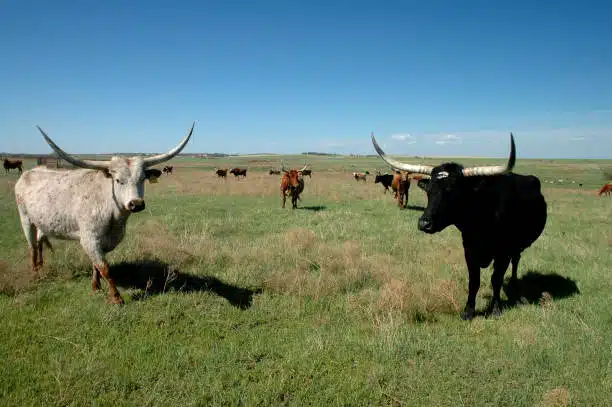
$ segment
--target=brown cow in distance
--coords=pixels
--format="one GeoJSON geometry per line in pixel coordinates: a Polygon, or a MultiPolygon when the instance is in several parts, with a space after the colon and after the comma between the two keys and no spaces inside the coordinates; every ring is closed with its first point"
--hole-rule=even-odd
{"type": "Polygon", "coordinates": [[[612,183],[606,183],[608,184],[603,185],[598,194],[600,197],[604,194],[605,194],[609,196],[612,192],[612,183]]]}
{"type": "Polygon", "coordinates": [[[309,176],[311,179],[312,170],[310,169],[305,169],[302,171],[302,175],[305,176],[309,176]]]}
{"type": "Polygon", "coordinates": [[[173,166],[164,166],[162,170],[162,172],[166,174],[167,175],[169,175],[173,173],[173,166]]]}
{"type": "Polygon", "coordinates": [[[215,173],[220,178],[227,178],[227,175],[228,169],[217,169],[215,173]]]}
{"type": "Polygon", "coordinates": [[[5,158],[3,164],[5,170],[8,175],[10,169],[18,169],[20,175],[23,171],[23,167],[22,169],[23,164],[22,160],[13,160],[5,158]]]}
{"type": "Polygon", "coordinates": [[[237,178],[239,178],[239,176],[242,176],[246,178],[247,174],[247,170],[245,167],[244,169],[238,168],[233,168],[228,172],[232,174],[237,178]]]}
{"type": "Polygon", "coordinates": [[[297,208],[297,202],[304,188],[304,182],[302,172],[305,167],[301,170],[292,169],[290,170],[285,170],[283,166],[282,170],[284,173],[282,177],[280,186],[282,198],[282,208],[285,208],[286,198],[287,195],[291,195],[292,201],[292,209],[297,208]]]}

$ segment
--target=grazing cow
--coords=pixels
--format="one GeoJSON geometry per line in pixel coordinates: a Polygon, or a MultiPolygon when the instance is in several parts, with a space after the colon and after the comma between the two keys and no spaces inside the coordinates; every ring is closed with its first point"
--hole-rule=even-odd
{"type": "Polygon", "coordinates": [[[306,167],[300,170],[293,169],[287,170],[283,166],[282,170],[284,173],[281,179],[280,187],[282,198],[282,208],[285,208],[286,198],[287,195],[290,195],[292,199],[292,209],[297,208],[297,202],[300,196],[304,189],[304,181],[302,173],[306,167]]]}
{"type": "Polygon", "coordinates": [[[15,185],[15,195],[22,226],[30,251],[32,269],[37,270],[43,265],[42,244],[50,237],[78,240],[93,264],[93,270],[91,286],[93,291],[100,289],[100,274],[108,281],[111,302],[118,304],[124,303],[109,272],[109,266],[104,255],[112,250],[123,240],[127,221],[131,213],[141,212],[145,207],[144,194],[144,184],[145,178],[154,183],[161,174],[160,170],[148,168],[166,161],[178,154],[185,146],[191,137],[193,130],[193,124],[187,135],[179,145],[166,153],[148,157],[139,156],[128,158],[114,156],[108,161],[83,160],[70,155],[61,149],[38,127],[45,140],[60,157],[77,167],[85,169],[63,170],[50,169],[46,167],[36,167],[24,173],[15,185]]]}
{"type": "Polygon", "coordinates": [[[359,180],[366,182],[366,180],[367,174],[363,173],[361,173],[353,172],[352,174],[356,181],[361,181],[359,180]]]}
{"type": "Polygon", "coordinates": [[[276,170],[270,169],[269,171],[269,175],[280,175],[281,171],[280,170],[276,170]]]}
{"type": "Polygon", "coordinates": [[[20,175],[23,171],[23,167],[22,169],[23,164],[22,160],[13,160],[5,158],[3,161],[3,165],[6,173],[8,174],[11,168],[12,169],[18,169],[20,175]]]}
{"type": "Polygon", "coordinates": [[[164,166],[162,170],[164,174],[169,175],[173,173],[173,166],[164,166]]]}
{"type": "Polygon", "coordinates": [[[247,174],[247,169],[236,168],[232,168],[229,172],[235,176],[237,178],[239,178],[239,176],[242,176],[246,178],[247,174]]]}
{"type": "Polygon", "coordinates": [[[228,169],[217,169],[216,171],[216,175],[220,178],[227,178],[228,169]]]}
{"type": "Polygon", "coordinates": [[[389,189],[389,187],[391,187],[394,176],[393,174],[382,174],[378,173],[375,177],[375,183],[381,183],[385,189],[384,193],[386,194],[386,193],[389,189]]]}
{"type": "Polygon", "coordinates": [[[428,204],[418,222],[418,228],[425,233],[433,234],[443,230],[450,225],[455,225],[462,235],[465,258],[469,273],[469,292],[466,306],[461,318],[471,320],[475,313],[475,302],[480,283],[480,269],[487,267],[493,261],[493,274],[491,279],[493,294],[490,309],[494,317],[501,314],[500,292],[506,270],[511,261],[512,265],[512,283],[516,283],[518,266],[522,251],[532,245],[543,231],[547,217],[547,205],[541,193],[540,181],[537,177],[512,174],[516,156],[514,139],[511,133],[511,148],[509,160],[506,166],[465,168],[458,163],[444,163],[435,167],[402,163],[386,156],[372,134],[371,138],[378,155],[395,169],[428,175],[432,178],[419,181],[418,186],[425,190],[428,197],[428,204]]]}
{"type": "Polygon", "coordinates": [[[612,192],[612,183],[608,183],[604,185],[603,185],[601,189],[599,190],[598,195],[599,196],[601,197],[604,194],[608,195],[609,197],[612,192]]]}

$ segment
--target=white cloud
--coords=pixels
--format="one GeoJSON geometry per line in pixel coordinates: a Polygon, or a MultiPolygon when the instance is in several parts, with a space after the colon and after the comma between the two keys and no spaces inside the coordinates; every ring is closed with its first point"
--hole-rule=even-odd
{"type": "Polygon", "coordinates": [[[400,141],[404,141],[407,144],[412,144],[416,143],[416,138],[413,136],[409,134],[404,134],[398,133],[400,134],[393,134],[391,137],[392,139],[400,141]]]}
{"type": "Polygon", "coordinates": [[[448,135],[443,136],[436,140],[436,144],[440,145],[451,144],[461,144],[462,140],[460,137],[452,134],[448,134],[448,135]]]}
{"type": "Polygon", "coordinates": [[[575,137],[570,137],[569,140],[572,141],[581,141],[585,140],[585,137],[583,136],[573,136],[575,137]]]}

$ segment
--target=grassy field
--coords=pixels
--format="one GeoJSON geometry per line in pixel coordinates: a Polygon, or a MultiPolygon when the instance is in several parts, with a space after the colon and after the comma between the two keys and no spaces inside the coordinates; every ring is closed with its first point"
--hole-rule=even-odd
{"type": "MultiPolygon", "coordinates": [[[[386,169],[379,158],[308,157],[313,169],[298,210],[280,209],[279,176],[268,175],[269,168],[278,168],[279,156],[211,159],[176,159],[174,176],[163,176],[158,184],[146,185],[147,210],[131,217],[126,238],[108,258],[126,304],[118,307],[107,303],[107,285],[97,295],[90,292],[90,264],[77,242],[55,241],[40,277],[29,270],[27,251],[12,193],[17,174],[0,175],[0,405],[14,406],[303,405],[494,406],[612,406],[612,199],[596,197],[597,189],[604,183],[600,167],[612,165],[612,161],[518,160],[515,172],[535,174],[556,184],[543,183],[550,217],[542,237],[524,253],[519,271],[521,304],[506,308],[500,320],[479,317],[468,323],[458,318],[467,298],[467,275],[459,233],[454,227],[432,236],[417,231],[417,220],[426,201],[423,191],[412,184],[409,209],[401,210],[371,175],[366,184],[354,182],[351,171],[386,169]],[[216,179],[214,167],[248,166],[248,179],[216,179]]],[[[476,309],[485,310],[490,296],[490,271],[484,271],[476,309]]],[[[504,160],[460,159],[463,164],[493,164],[504,160]]],[[[304,156],[284,156],[286,164],[301,167],[304,156]]]]}

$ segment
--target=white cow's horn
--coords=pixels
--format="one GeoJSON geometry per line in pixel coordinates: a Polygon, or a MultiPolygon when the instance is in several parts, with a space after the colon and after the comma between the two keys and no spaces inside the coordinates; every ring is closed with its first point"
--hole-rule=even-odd
{"type": "Polygon", "coordinates": [[[36,126],[43,136],[45,140],[53,150],[57,153],[59,157],[76,166],[79,167],[98,170],[104,170],[108,169],[110,165],[110,161],[86,160],[82,160],[72,156],[65,152],[54,143],[42,129],[38,126],[36,126]]]}
{"type": "Polygon", "coordinates": [[[165,153],[149,157],[143,158],[143,162],[145,167],[153,166],[169,160],[173,157],[180,153],[185,146],[189,140],[192,134],[194,127],[195,123],[194,121],[187,135],[176,147],[165,153]]]}

